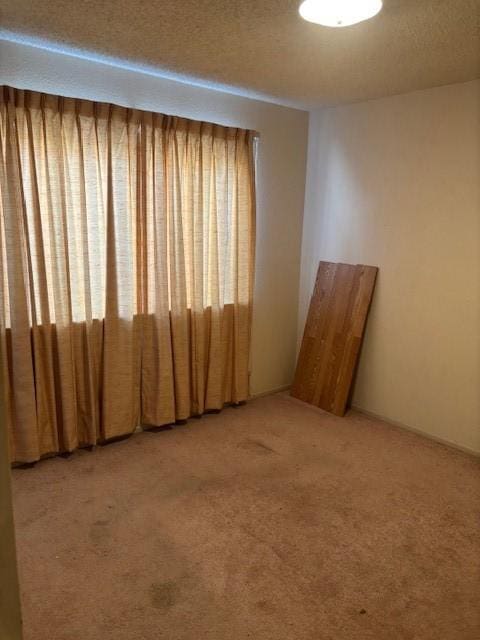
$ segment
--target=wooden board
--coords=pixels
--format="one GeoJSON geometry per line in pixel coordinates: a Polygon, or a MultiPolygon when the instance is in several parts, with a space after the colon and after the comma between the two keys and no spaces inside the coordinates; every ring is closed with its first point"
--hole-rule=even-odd
{"type": "Polygon", "coordinates": [[[346,409],[377,274],[377,267],[326,262],[321,261],[319,265],[315,287],[311,300],[293,385],[290,395],[340,416],[344,415],[346,409]]]}

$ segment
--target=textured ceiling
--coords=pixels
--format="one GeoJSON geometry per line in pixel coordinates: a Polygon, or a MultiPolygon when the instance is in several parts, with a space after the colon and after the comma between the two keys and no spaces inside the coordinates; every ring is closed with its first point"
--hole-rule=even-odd
{"type": "Polygon", "coordinates": [[[329,29],[303,21],[298,14],[299,0],[49,0],[45,2],[30,0],[2,0],[0,22],[2,29],[36,37],[172,72],[269,96],[274,100],[307,108],[327,104],[356,101],[473,79],[480,77],[480,0],[385,0],[382,12],[371,20],[345,29],[329,29]]]}

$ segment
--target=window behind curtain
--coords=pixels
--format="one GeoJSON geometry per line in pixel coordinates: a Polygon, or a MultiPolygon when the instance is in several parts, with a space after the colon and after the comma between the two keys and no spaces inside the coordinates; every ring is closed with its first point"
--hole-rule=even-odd
{"type": "MultiPolygon", "coordinates": [[[[107,295],[114,282],[108,275],[114,268],[119,316],[128,318],[133,314],[152,311],[157,297],[155,277],[148,277],[155,260],[154,253],[163,250],[167,275],[169,308],[172,309],[172,290],[184,279],[186,307],[191,308],[195,300],[205,306],[234,303],[238,284],[238,234],[246,235],[240,248],[251,263],[253,248],[249,237],[254,229],[251,219],[247,221],[249,229],[240,228],[244,222],[237,217],[239,199],[253,207],[253,135],[248,132],[107,105],[26,92],[19,92],[9,106],[17,144],[24,211],[22,239],[29,274],[28,303],[30,320],[36,324],[53,323],[67,316],[74,322],[105,318],[107,295]],[[159,217],[166,225],[160,244],[154,240],[159,217]]],[[[8,272],[4,269],[5,311],[7,327],[11,325],[8,272]]],[[[239,294],[244,301],[251,291],[251,275],[246,273],[247,286],[239,294]]],[[[8,232],[2,234],[3,260],[6,265],[8,232]]],[[[2,119],[2,137],[6,136],[6,122],[2,119]]]]}

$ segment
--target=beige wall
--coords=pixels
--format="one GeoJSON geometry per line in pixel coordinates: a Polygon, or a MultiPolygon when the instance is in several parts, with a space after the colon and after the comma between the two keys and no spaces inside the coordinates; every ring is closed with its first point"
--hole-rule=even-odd
{"type": "Polygon", "coordinates": [[[380,270],[354,394],[354,405],[458,445],[480,452],[480,81],[475,81],[347,106],[316,111],[311,114],[302,254],[299,326],[300,337],[319,259],[378,265],[380,270]]]}
{"type": "Polygon", "coordinates": [[[299,275],[308,126],[308,116],[306,112],[213,90],[189,85],[92,61],[73,57],[0,40],[0,83],[58,94],[111,102],[128,106],[257,130],[261,133],[258,150],[257,233],[256,272],[252,339],[252,368],[251,391],[256,394],[276,389],[290,383],[295,362],[299,275]]]}
{"type": "Polygon", "coordinates": [[[3,397],[2,382],[0,378],[0,640],[21,640],[21,618],[14,534],[12,506],[10,484],[10,468],[8,456],[7,439],[3,410],[3,397]]]}

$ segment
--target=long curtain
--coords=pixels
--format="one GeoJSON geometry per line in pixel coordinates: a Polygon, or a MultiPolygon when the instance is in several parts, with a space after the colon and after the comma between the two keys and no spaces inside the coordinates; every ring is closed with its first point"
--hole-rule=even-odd
{"type": "Polygon", "coordinates": [[[130,433],[139,425],[161,425],[247,399],[255,234],[254,139],[253,132],[83,100],[79,100],[2,87],[0,91],[0,246],[0,328],[12,461],[30,462],[53,452],[71,451],[76,448],[130,433]]]}

